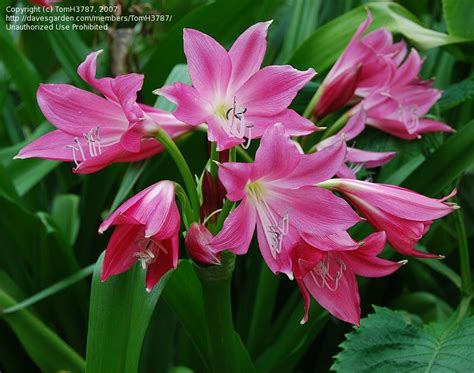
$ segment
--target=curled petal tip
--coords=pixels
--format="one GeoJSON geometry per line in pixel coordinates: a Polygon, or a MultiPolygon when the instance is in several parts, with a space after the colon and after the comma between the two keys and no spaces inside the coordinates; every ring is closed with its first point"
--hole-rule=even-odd
{"type": "Polygon", "coordinates": [[[300,321],[300,325],[302,325],[306,324],[307,320],[306,317],[303,317],[300,321]]]}
{"type": "Polygon", "coordinates": [[[147,293],[151,293],[152,289],[153,288],[146,287],[146,291],[147,293]]]}
{"type": "Polygon", "coordinates": [[[154,90],[151,92],[155,95],[161,95],[161,88],[159,88],[154,90]]]}
{"type": "Polygon", "coordinates": [[[437,255],[437,259],[443,259],[446,257],[443,255],[437,255]]]}
{"type": "Polygon", "coordinates": [[[402,265],[402,266],[407,264],[408,262],[408,260],[402,260],[397,263],[401,265],[402,265]]]}

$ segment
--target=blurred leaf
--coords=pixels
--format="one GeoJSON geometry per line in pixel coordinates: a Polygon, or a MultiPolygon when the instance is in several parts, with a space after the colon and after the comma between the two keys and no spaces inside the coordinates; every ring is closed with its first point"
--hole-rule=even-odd
{"type": "Polygon", "coordinates": [[[311,37],[299,47],[289,60],[289,64],[301,69],[312,67],[319,71],[325,71],[333,64],[344,49],[359,25],[367,16],[366,6],[371,10],[374,20],[369,30],[384,27],[395,33],[400,33],[411,41],[419,48],[424,50],[444,45],[470,41],[464,38],[448,35],[428,29],[420,25],[414,15],[398,4],[391,2],[375,2],[361,6],[332,20],[315,31],[311,37]]]}
{"type": "Polygon", "coordinates": [[[22,196],[37,184],[48,174],[58,166],[62,162],[56,161],[52,161],[41,159],[26,159],[22,160],[18,160],[8,166],[8,169],[12,180],[19,195],[22,196]]]}
{"type": "Polygon", "coordinates": [[[43,118],[39,110],[36,100],[36,91],[41,81],[41,79],[34,67],[26,57],[20,52],[14,43],[9,32],[6,29],[5,19],[1,16],[0,23],[0,47],[1,51],[0,58],[4,63],[16,87],[24,102],[26,109],[30,115],[30,119],[34,124],[38,124],[42,122],[43,118]]]}
{"type": "Polygon", "coordinates": [[[167,281],[168,275],[162,278],[157,286],[148,294],[145,289],[145,272],[137,265],[121,275],[111,277],[105,284],[100,281],[100,274],[104,253],[97,262],[93,275],[89,321],[86,361],[87,372],[93,373],[98,372],[137,372],[143,340],[151,316],[156,304],[167,281]]]}
{"type": "Polygon", "coordinates": [[[52,219],[61,230],[70,245],[73,245],[77,237],[79,230],[80,223],[79,210],[79,198],[77,195],[69,194],[58,195],[54,198],[51,215],[52,219]]]}
{"type": "Polygon", "coordinates": [[[424,194],[431,195],[435,195],[439,193],[447,187],[469,167],[474,164],[474,121],[471,121],[460,129],[458,132],[450,136],[443,144],[409,175],[404,184],[405,187],[412,189],[424,194]]]}
{"type": "Polygon", "coordinates": [[[449,316],[453,314],[453,309],[444,301],[438,297],[428,292],[415,292],[404,294],[396,298],[390,303],[390,307],[397,310],[403,310],[420,316],[424,322],[428,322],[446,320],[449,316]]]}
{"type": "Polygon", "coordinates": [[[285,61],[289,59],[292,54],[307,38],[314,30],[316,26],[322,2],[321,0],[293,0],[291,3],[291,8],[292,13],[290,22],[285,31],[285,35],[281,52],[277,60],[280,61],[285,61]]]}
{"type": "Polygon", "coordinates": [[[474,19],[473,4],[472,0],[442,0],[443,6],[444,19],[445,19],[447,28],[450,34],[466,38],[474,39],[474,28],[467,26],[474,24],[474,19]]]}
{"type": "Polygon", "coordinates": [[[64,70],[75,86],[86,88],[89,86],[78,76],[76,71],[78,66],[85,58],[89,52],[89,50],[80,37],[74,30],[60,31],[54,30],[46,33],[55,54],[64,70]]]}
{"type": "MultiPolygon", "coordinates": [[[[187,84],[191,84],[191,82],[187,68],[186,64],[179,64],[174,66],[166,80],[164,85],[167,85],[176,82],[182,82],[187,84]]],[[[154,105],[154,107],[164,110],[169,111],[174,111],[176,105],[168,100],[162,96],[158,96],[154,105]]]]}
{"type": "Polygon", "coordinates": [[[144,170],[148,162],[144,161],[145,162],[139,162],[131,163],[128,167],[123,177],[118,191],[111,206],[109,211],[111,213],[123,202],[134,186],[140,177],[144,170]]]}
{"type": "Polygon", "coordinates": [[[76,273],[33,295],[27,298],[12,306],[2,310],[3,313],[6,314],[16,312],[30,306],[55,294],[67,288],[81,280],[92,274],[95,264],[89,266],[82,269],[76,273]]]}
{"type": "Polygon", "coordinates": [[[346,336],[346,340],[341,345],[343,351],[336,356],[336,360],[332,368],[338,372],[347,372],[351,373],[373,371],[397,372],[404,371],[453,371],[457,372],[470,371],[474,363],[472,359],[472,351],[474,347],[474,318],[470,317],[457,322],[453,317],[445,321],[422,326],[415,324],[408,314],[383,308],[375,307],[375,313],[370,315],[361,321],[361,327],[354,330],[346,336]]]}
{"type": "Polygon", "coordinates": [[[441,98],[437,104],[441,111],[451,109],[461,104],[474,98],[474,76],[472,76],[460,82],[450,86],[445,89],[441,98]]]}
{"type": "Polygon", "coordinates": [[[0,317],[6,321],[11,327],[29,355],[42,371],[47,372],[67,371],[78,372],[84,371],[85,364],[83,359],[55,333],[31,312],[26,310],[21,310],[12,314],[2,314],[1,309],[13,306],[17,303],[15,299],[10,296],[4,288],[3,284],[0,283],[0,317]]]}

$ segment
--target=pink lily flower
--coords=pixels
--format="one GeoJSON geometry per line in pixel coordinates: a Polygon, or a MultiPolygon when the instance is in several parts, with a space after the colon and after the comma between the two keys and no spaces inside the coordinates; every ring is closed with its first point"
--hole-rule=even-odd
{"type": "Polygon", "coordinates": [[[384,248],[386,237],[385,232],[377,232],[370,235],[353,250],[343,250],[323,251],[302,241],[296,246],[292,253],[295,277],[302,293],[305,304],[305,314],[301,323],[307,322],[311,302],[310,295],[323,307],[336,318],[360,326],[360,296],[355,275],[367,277],[382,277],[391,274],[407,262],[406,260],[397,263],[376,257],[384,248]]]}
{"type": "Polygon", "coordinates": [[[100,277],[101,281],[105,281],[111,276],[126,272],[135,262],[140,261],[142,266],[146,271],[146,288],[149,292],[165,273],[177,267],[179,248],[178,236],[180,225],[180,216],[175,200],[175,186],[173,182],[165,180],[152,185],[130,198],[114,211],[99,227],[100,235],[112,225],[116,226],[107,246],[100,277]]]}
{"type": "MultiPolygon", "coordinates": [[[[372,168],[381,166],[389,162],[396,154],[396,152],[374,152],[357,149],[352,147],[348,147],[345,159],[345,163],[342,164],[340,169],[335,173],[339,177],[356,179],[356,173],[361,167],[372,168]],[[348,167],[346,163],[352,164],[354,167],[348,167]]],[[[348,141],[353,139],[359,135],[364,130],[367,117],[363,107],[358,113],[351,117],[346,125],[335,135],[329,137],[318,143],[316,147],[318,151],[333,145],[344,140],[348,141]]]]}
{"type": "Polygon", "coordinates": [[[338,191],[354,206],[358,209],[377,230],[386,232],[388,241],[393,248],[401,254],[424,258],[440,258],[440,256],[423,252],[415,249],[415,245],[429,229],[434,219],[438,219],[450,213],[459,206],[445,201],[455,195],[456,191],[441,199],[433,199],[419,194],[410,190],[392,185],[380,184],[348,179],[331,179],[319,184],[320,187],[338,191]]]}
{"type": "Polygon", "coordinates": [[[113,78],[95,78],[97,58],[101,50],[88,55],[86,59],[78,68],[78,75],[105,97],[65,84],[41,84],[37,93],[38,103],[44,115],[57,129],[42,136],[22,149],[15,158],[20,159],[36,157],[75,163],[74,172],[85,174],[95,172],[114,162],[129,162],[142,160],[163,151],[161,144],[151,136],[160,126],[172,136],[176,137],[190,130],[191,127],[179,121],[172,114],[136,102],[137,94],[143,83],[143,75],[129,74],[113,78]]]}
{"type": "Polygon", "coordinates": [[[441,92],[433,87],[431,81],[420,80],[419,75],[423,62],[416,50],[413,49],[405,61],[399,67],[390,83],[386,86],[372,92],[358,105],[351,109],[349,115],[357,112],[362,105],[367,112],[367,124],[398,137],[409,140],[421,137],[421,134],[428,132],[452,132],[453,130],[450,126],[432,119],[424,118],[426,114],[441,96],[441,92]]]}
{"type": "Polygon", "coordinates": [[[302,154],[291,140],[281,124],[275,124],[264,132],[254,163],[225,163],[219,166],[219,177],[227,191],[227,198],[232,201],[241,201],[237,208],[228,216],[221,231],[214,237],[209,246],[211,250],[217,252],[228,250],[240,255],[246,253],[256,227],[260,251],[269,268],[275,273],[282,272],[292,278],[290,252],[293,247],[302,237],[309,242],[323,243],[328,250],[339,242],[351,249],[352,242],[347,243],[346,230],[361,220],[345,201],[324,189],[312,187],[317,183],[332,177],[342,164],[345,154],[345,144],[341,143],[309,155],[302,154]]]}
{"type": "Polygon", "coordinates": [[[384,86],[392,79],[396,67],[395,63],[404,53],[405,47],[404,43],[393,44],[392,37],[389,31],[385,29],[378,29],[360,38],[372,22],[372,14],[368,12],[367,20],[361,23],[353,37],[324,80],[320,89],[321,95],[313,111],[315,117],[322,118],[331,113],[336,111],[344,106],[356,96],[364,96],[376,88],[384,86]]]}
{"type": "Polygon", "coordinates": [[[313,132],[317,129],[312,122],[304,118],[288,107],[298,92],[315,74],[314,70],[299,71],[290,66],[268,66],[260,69],[265,54],[267,30],[271,22],[265,22],[256,24],[248,29],[236,40],[231,49],[227,52],[215,39],[194,29],[184,29],[184,51],[187,59],[188,69],[193,87],[179,82],[154,91],[178,105],[174,114],[178,120],[195,126],[207,122],[209,141],[216,142],[219,151],[244,143],[244,137],[249,140],[261,137],[267,127],[277,122],[283,122],[288,133],[292,135],[305,135],[313,132]]]}
{"type": "Polygon", "coordinates": [[[213,236],[211,233],[204,225],[196,223],[192,223],[186,233],[185,242],[189,254],[193,260],[202,265],[216,265],[220,264],[220,254],[214,252],[210,250],[209,245],[213,238],[213,236]]]}

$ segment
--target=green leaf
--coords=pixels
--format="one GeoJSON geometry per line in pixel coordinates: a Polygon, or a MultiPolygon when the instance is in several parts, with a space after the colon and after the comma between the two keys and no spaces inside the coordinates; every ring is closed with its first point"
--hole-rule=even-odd
{"type": "Polygon", "coordinates": [[[332,369],[342,373],[347,372],[351,373],[377,371],[392,372],[408,371],[441,372],[447,371],[458,372],[470,371],[474,363],[472,352],[474,348],[474,317],[470,317],[460,321],[451,319],[426,325],[417,325],[413,319],[408,314],[383,308],[375,307],[375,313],[362,320],[360,328],[354,330],[346,336],[346,341],[341,344],[343,351],[338,354],[332,369]]]}
{"type": "Polygon", "coordinates": [[[45,176],[58,167],[61,162],[41,159],[25,159],[23,160],[18,160],[10,164],[8,168],[11,178],[19,195],[22,196],[25,194],[41,181],[45,176]]]}
{"type": "Polygon", "coordinates": [[[168,275],[162,278],[157,286],[148,294],[145,289],[145,273],[140,266],[136,265],[128,271],[120,275],[111,277],[105,284],[100,281],[100,272],[104,255],[102,254],[95,267],[92,284],[87,345],[86,364],[87,372],[93,373],[98,372],[137,372],[143,340],[151,316],[156,304],[167,281],[168,275]]]}
{"type": "Polygon", "coordinates": [[[77,237],[79,230],[80,221],[79,212],[79,199],[78,195],[68,194],[57,195],[53,202],[52,211],[51,215],[52,219],[60,229],[70,245],[73,245],[77,237]]]}
{"type": "Polygon", "coordinates": [[[420,49],[424,50],[444,45],[470,41],[467,39],[445,34],[431,30],[420,25],[416,17],[397,3],[391,2],[376,2],[361,6],[332,20],[314,32],[310,38],[298,48],[290,59],[289,64],[301,69],[312,67],[319,71],[325,71],[333,64],[344,49],[359,25],[367,16],[366,6],[371,10],[374,20],[370,28],[372,30],[380,27],[384,27],[395,33],[400,33],[407,38],[420,49]]]}
{"type": "Polygon", "coordinates": [[[43,119],[38,107],[36,100],[36,91],[41,81],[41,78],[29,60],[20,52],[14,43],[10,34],[6,29],[6,25],[3,16],[0,20],[0,49],[1,51],[0,58],[4,63],[17,89],[23,100],[31,121],[36,124],[42,123],[43,119]]]}
{"type": "Polygon", "coordinates": [[[444,90],[441,98],[437,104],[441,111],[451,109],[461,104],[474,98],[474,76],[472,76],[458,83],[452,85],[448,87],[444,90]]]}
{"type": "Polygon", "coordinates": [[[63,371],[80,372],[84,371],[85,364],[83,359],[55,333],[31,312],[26,310],[21,310],[15,313],[9,314],[2,314],[1,309],[13,306],[18,302],[9,294],[6,291],[2,283],[0,285],[0,318],[4,319],[11,327],[30,357],[38,366],[43,372],[52,372],[63,371]]]}
{"type": "Polygon", "coordinates": [[[474,119],[464,126],[456,133],[448,138],[443,144],[409,175],[404,184],[405,187],[412,189],[424,194],[431,195],[436,195],[446,188],[468,168],[474,164],[474,119]]]}
{"type": "Polygon", "coordinates": [[[473,9],[474,3],[470,0],[442,0],[443,6],[444,19],[445,19],[447,28],[450,34],[470,39],[474,38],[474,29],[470,25],[474,24],[474,14],[473,9]]]}
{"type": "MultiPolygon", "coordinates": [[[[166,80],[165,85],[171,84],[175,82],[182,82],[187,84],[191,84],[191,82],[187,68],[185,64],[179,64],[174,66],[172,70],[166,80]]],[[[164,110],[169,111],[173,111],[176,105],[169,101],[165,98],[163,96],[159,96],[156,101],[154,107],[164,110]]]]}
{"type": "Polygon", "coordinates": [[[115,197],[109,212],[112,212],[123,202],[134,186],[142,174],[148,162],[141,162],[131,163],[128,167],[123,177],[118,191],[115,197]]]}

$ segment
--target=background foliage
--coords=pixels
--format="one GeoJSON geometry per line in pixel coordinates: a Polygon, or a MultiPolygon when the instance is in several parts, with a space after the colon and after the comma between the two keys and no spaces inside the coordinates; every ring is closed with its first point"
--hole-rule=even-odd
{"type": "MultiPolygon", "coordinates": [[[[321,76],[304,88],[292,106],[301,112],[361,21],[366,17],[365,4],[374,14],[372,29],[383,25],[424,52],[423,78],[436,77],[435,86],[445,91],[431,114],[458,129],[454,135],[434,134],[412,142],[398,140],[374,130],[367,130],[358,139],[358,147],[377,151],[396,150],[399,155],[386,166],[370,176],[376,181],[403,185],[436,198],[457,186],[461,211],[435,223],[421,245],[446,256],[443,261],[412,260],[392,277],[361,282],[363,316],[373,312],[372,304],[392,309],[378,308],[353,332],[351,327],[330,317],[314,303],[309,323],[299,324],[304,309],[296,286],[287,279],[271,275],[254,247],[247,256],[238,259],[232,282],[235,340],[225,343],[245,371],[272,372],[305,371],[366,371],[377,368],[386,371],[443,371],[448,368],[460,372],[474,366],[470,352],[474,346],[474,326],[470,301],[472,293],[470,262],[458,249],[473,246],[474,192],[474,129],[472,100],[474,96],[473,45],[474,3],[470,0],[371,2],[356,0],[238,0],[142,1],[124,0],[124,8],[151,9],[174,16],[169,23],[113,25],[112,29],[130,29],[130,38],[119,45],[128,52],[123,60],[110,51],[119,43],[114,32],[15,32],[6,31],[4,13],[0,21],[0,341],[0,371],[15,372],[71,370],[97,372],[180,372],[208,370],[210,357],[201,285],[183,249],[179,269],[165,278],[151,295],[144,293],[143,274],[138,267],[101,285],[97,273],[107,238],[96,235],[100,220],[128,196],[161,178],[182,181],[166,153],[135,165],[115,164],[94,175],[72,175],[71,165],[37,159],[20,161],[11,159],[23,145],[51,129],[36,105],[36,90],[40,82],[67,82],[85,88],[74,71],[90,50],[105,49],[99,74],[118,73],[122,65],[125,70],[145,73],[141,102],[170,110],[173,106],[150,93],[167,81],[187,81],[182,44],[182,27],[193,27],[209,34],[227,47],[248,25],[273,18],[265,63],[289,63],[298,68],[314,67],[321,76]]],[[[178,143],[196,174],[200,174],[208,156],[204,133],[194,133],[178,143]]],[[[20,1],[0,0],[2,13],[7,5],[27,5],[20,1]]],[[[368,227],[362,226],[352,233],[359,238],[366,234],[368,227]]],[[[69,1],[64,5],[83,4],[87,1],[69,1]]]]}

